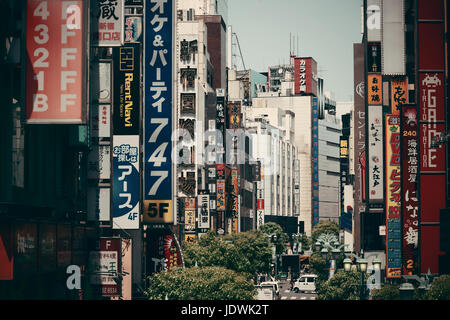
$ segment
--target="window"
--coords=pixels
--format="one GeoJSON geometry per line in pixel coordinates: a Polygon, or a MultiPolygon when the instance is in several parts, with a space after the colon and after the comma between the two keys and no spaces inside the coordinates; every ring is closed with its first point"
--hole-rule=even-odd
{"type": "Polygon", "coordinates": [[[339,147],[341,146],[337,143],[335,143],[328,141],[325,143],[329,146],[339,147]]]}
{"type": "Polygon", "coordinates": [[[327,171],[327,175],[336,176],[338,176],[339,178],[340,174],[340,173],[335,172],[327,171]]]}
{"type": "Polygon", "coordinates": [[[331,132],[338,133],[339,133],[340,135],[341,131],[340,129],[336,129],[331,127],[326,127],[326,130],[331,132]]]}
{"type": "Polygon", "coordinates": [[[331,161],[335,161],[340,162],[340,159],[336,157],[328,156],[327,155],[327,160],[331,161]]]}

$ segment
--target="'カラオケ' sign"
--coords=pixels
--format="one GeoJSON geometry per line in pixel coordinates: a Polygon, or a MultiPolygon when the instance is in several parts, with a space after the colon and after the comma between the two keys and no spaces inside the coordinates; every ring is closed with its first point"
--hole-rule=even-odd
{"type": "Polygon", "coordinates": [[[26,101],[27,108],[26,116],[28,123],[64,123],[79,124],[85,122],[85,115],[83,111],[83,29],[83,1],[27,0],[27,19],[26,42],[27,58],[26,81],[27,92],[26,101]]]}

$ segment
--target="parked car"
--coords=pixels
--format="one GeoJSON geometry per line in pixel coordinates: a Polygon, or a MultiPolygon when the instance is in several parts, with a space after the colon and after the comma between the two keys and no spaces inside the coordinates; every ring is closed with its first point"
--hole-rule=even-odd
{"type": "Polygon", "coordinates": [[[298,293],[299,292],[308,292],[315,293],[316,291],[316,287],[315,283],[318,276],[314,274],[304,274],[295,282],[293,288],[294,292],[298,293]]]}

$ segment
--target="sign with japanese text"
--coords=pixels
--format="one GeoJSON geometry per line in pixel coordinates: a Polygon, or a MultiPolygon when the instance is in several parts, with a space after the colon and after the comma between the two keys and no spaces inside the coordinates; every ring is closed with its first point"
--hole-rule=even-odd
{"type": "Polygon", "coordinates": [[[295,94],[306,93],[311,93],[315,96],[317,96],[318,90],[317,64],[315,60],[309,57],[307,58],[294,58],[294,90],[295,94]]]}
{"type": "Polygon", "coordinates": [[[118,277],[118,274],[121,269],[121,238],[102,238],[98,240],[96,251],[89,251],[89,256],[88,271],[90,275],[90,284],[103,296],[116,296],[120,295],[120,284],[114,280],[118,277]]]}
{"type": "Polygon", "coordinates": [[[113,179],[112,183],[113,189],[113,229],[139,229],[140,195],[139,160],[139,135],[125,136],[116,136],[113,137],[113,179]]]}
{"type": "Polygon", "coordinates": [[[114,100],[113,125],[113,135],[139,135],[140,131],[140,44],[127,44],[114,50],[114,88],[115,96],[114,100]]]}
{"type": "Polygon", "coordinates": [[[402,142],[402,168],[403,172],[402,177],[402,192],[403,196],[402,207],[402,224],[403,228],[402,255],[403,275],[413,275],[418,273],[418,248],[419,216],[418,179],[419,154],[418,153],[418,122],[416,105],[403,105],[402,110],[401,136],[402,142]]]}
{"type": "Polygon", "coordinates": [[[210,227],[210,210],[209,205],[210,199],[209,195],[199,195],[198,198],[198,228],[205,228],[209,229],[210,227]]]}
{"type": "Polygon", "coordinates": [[[123,43],[124,0],[91,0],[91,13],[92,21],[91,25],[92,31],[91,33],[92,37],[91,45],[98,46],[107,46],[105,47],[121,46],[123,43]]]}
{"type": "Polygon", "coordinates": [[[228,106],[228,110],[229,114],[228,119],[229,120],[228,124],[228,128],[231,129],[237,129],[241,128],[241,108],[240,103],[230,103],[228,106]]]}
{"type": "Polygon", "coordinates": [[[142,17],[140,16],[125,16],[124,21],[124,43],[131,43],[135,42],[142,43],[143,28],[142,17]]]}
{"type": "Polygon", "coordinates": [[[401,139],[400,126],[400,116],[386,115],[386,230],[386,278],[397,278],[401,277],[402,269],[402,231],[401,208],[402,203],[401,178],[401,160],[400,143],[401,139]]]}
{"type": "Polygon", "coordinates": [[[319,189],[319,127],[319,117],[318,98],[312,98],[312,146],[312,159],[311,157],[312,165],[312,185],[313,195],[312,199],[313,215],[313,220],[312,225],[315,226],[319,221],[319,195],[318,197],[319,189]]]}
{"type": "Polygon", "coordinates": [[[367,83],[368,85],[368,104],[371,105],[381,105],[382,103],[382,78],[381,74],[369,74],[367,83]]]}
{"type": "Polygon", "coordinates": [[[196,209],[192,210],[185,209],[185,231],[188,232],[195,232],[196,228],[196,214],[195,210],[196,209]]]}
{"type": "Polygon", "coordinates": [[[402,106],[408,103],[408,82],[407,78],[403,77],[399,78],[396,78],[392,80],[391,85],[391,103],[392,105],[391,114],[396,115],[400,115],[400,111],[402,110],[402,106]]]}
{"type": "Polygon", "coordinates": [[[257,194],[256,192],[257,204],[256,210],[257,216],[257,220],[256,222],[257,228],[258,230],[260,226],[264,224],[264,181],[258,181],[257,184],[257,194]]]}
{"type": "Polygon", "coordinates": [[[377,73],[381,73],[381,67],[382,69],[381,60],[381,44],[379,43],[370,43],[367,45],[368,57],[367,56],[368,63],[368,72],[377,73]]]}
{"type": "Polygon", "coordinates": [[[91,138],[109,138],[111,135],[110,127],[111,121],[111,106],[108,104],[102,104],[100,105],[94,104],[90,113],[91,115],[91,138]]]}
{"type": "Polygon", "coordinates": [[[172,200],[173,189],[172,184],[172,147],[173,115],[172,110],[174,110],[172,89],[173,71],[172,55],[174,51],[173,38],[173,12],[174,0],[145,0],[145,10],[144,69],[144,173],[144,197],[145,209],[149,208],[160,217],[167,217],[166,223],[173,223],[172,200]]]}
{"type": "Polygon", "coordinates": [[[417,4],[417,19],[418,65],[416,76],[418,82],[419,122],[420,176],[419,180],[420,186],[420,224],[419,228],[420,266],[419,272],[425,275],[429,270],[433,274],[440,273],[439,269],[441,252],[439,235],[442,231],[440,225],[440,210],[446,207],[445,203],[447,186],[446,177],[446,144],[438,141],[441,136],[446,134],[446,115],[445,88],[447,87],[445,73],[446,32],[445,17],[446,12],[445,1],[441,0],[419,0],[417,4]]]}
{"type": "Polygon", "coordinates": [[[182,267],[182,260],[181,251],[177,242],[174,236],[175,235],[166,235],[164,238],[164,256],[166,260],[167,258],[167,271],[171,271],[172,270],[176,267],[182,267]]]}
{"type": "Polygon", "coordinates": [[[187,234],[186,232],[184,240],[186,244],[187,243],[195,243],[195,242],[197,238],[196,234],[187,234]]]}
{"type": "Polygon", "coordinates": [[[60,1],[28,0],[27,7],[26,54],[28,58],[26,68],[26,115],[27,123],[52,124],[81,124],[86,122],[86,114],[84,104],[85,71],[84,42],[83,14],[85,9],[83,1],[60,1]]]}
{"type": "Polygon", "coordinates": [[[368,140],[369,146],[368,151],[369,161],[368,171],[369,169],[369,201],[383,201],[384,197],[383,193],[384,189],[383,186],[384,182],[383,149],[383,120],[382,105],[375,106],[369,105],[368,109],[368,133],[369,135],[368,140]]]}
{"type": "Polygon", "coordinates": [[[98,145],[93,145],[92,150],[88,154],[88,168],[87,173],[88,179],[100,180],[105,179],[110,179],[111,173],[111,163],[110,150],[110,146],[106,145],[100,145],[96,144],[98,145]]]}
{"type": "Polygon", "coordinates": [[[225,201],[225,180],[217,180],[217,185],[216,189],[217,193],[216,204],[216,210],[224,211],[226,210],[225,201]]]}

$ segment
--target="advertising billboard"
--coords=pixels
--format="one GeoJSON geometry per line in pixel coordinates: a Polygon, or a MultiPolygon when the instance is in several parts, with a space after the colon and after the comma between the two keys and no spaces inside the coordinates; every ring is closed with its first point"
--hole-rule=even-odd
{"type": "Polygon", "coordinates": [[[382,91],[382,78],[381,74],[369,74],[367,84],[368,82],[368,104],[371,105],[381,105],[383,100],[381,99],[383,98],[382,91]]]}
{"type": "Polygon", "coordinates": [[[225,180],[217,180],[216,190],[217,194],[216,199],[216,210],[219,211],[225,211],[226,209],[225,202],[226,204],[225,197],[225,180]]]}
{"type": "Polygon", "coordinates": [[[408,103],[408,81],[406,77],[400,77],[402,78],[398,78],[392,79],[391,86],[391,99],[392,105],[391,114],[396,115],[400,115],[401,109],[402,111],[402,106],[408,103]]]}
{"type": "Polygon", "coordinates": [[[146,223],[173,223],[172,200],[172,193],[173,167],[172,158],[173,100],[172,86],[173,80],[173,54],[174,50],[173,37],[173,19],[174,1],[170,0],[162,2],[157,2],[145,0],[145,19],[144,60],[145,64],[144,73],[144,168],[144,216],[146,223]]]}
{"type": "Polygon", "coordinates": [[[95,250],[89,252],[89,261],[88,268],[90,276],[90,283],[94,290],[103,296],[116,296],[120,295],[121,291],[120,285],[118,281],[115,281],[121,268],[121,238],[100,238],[97,242],[95,250]]]}
{"type": "Polygon", "coordinates": [[[369,201],[383,201],[384,197],[383,193],[384,189],[383,187],[384,183],[383,148],[383,120],[382,105],[373,106],[375,105],[368,105],[368,133],[369,135],[368,140],[369,146],[368,151],[369,161],[369,201]]]}
{"type": "Polygon", "coordinates": [[[418,124],[417,109],[416,105],[403,105],[401,119],[401,145],[402,153],[401,157],[403,174],[402,175],[402,193],[403,197],[402,206],[402,234],[403,238],[402,243],[402,264],[403,266],[402,275],[413,275],[418,273],[418,246],[419,224],[419,196],[417,187],[418,185],[418,167],[419,161],[418,146],[418,124]]]}
{"type": "Polygon", "coordinates": [[[386,115],[386,188],[386,266],[386,278],[400,278],[402,271],[402,232],[401,209],[402,200],[401,185],[401,163],[400,142],[401,138],[400,131],[400,120],[399,116],[390,115],[386,115]]]}
{"type": "Polygon", "coordinates": [[[294,90],[295,94],[305,93],[308,94],[312,94],[317,97],[318,91],[317,62],[313,58],[309,57],[305,58],[294,58],[294,90]]]}
{"type": "Polygon", "coordinates": [[[140,195],[139,188],[140,184],[139,167],[139,136],[136,135],[126,136],[117,135],[113,137],[113,163],[112,167],[113,177],[112,185],[113,189],[113,229],[139,229],[140,195]]]}
{"type": "Polygon", "coordinates": [[[316,225],[319,221],[319,136],[319,118],[318,99],[313,97],[312,102],[312,159],[311,157],[312,165],[312,183],[313,197],[312,201],[313,211],[313,217],[312,226],[316,225]]]}
{"type": "Polygon", "coordinates": [[[198,229],[205,228],[209,229],[210,227],[210,209],[209,205],[210,199],[209,195],[199,195],[198,198],[198,229]]]}
{"type": "Polygon", "coordinates": [[[123,45],[123,37],[124,31],[123,27],[124,21],[124,0],[104,1],[106,0],[91,0],[91,17],[95,18],[95,20],[92,19],[91,24],[92,31],[91,32],[91,44],[95,46],[104,46],[108,47],[119,46],[123,45]]]}
{"type": "Polygon", "coordinates": [[[441,254],[440,245],[440,209],[445,208],[446,190],[447,186],[446,177],[446,145],[438,142],[440,137],[446,133],[445,117],[446,113],[445,97],[446,79],[444,75],[445,69],[445,30],[444,17],[445,11],[444,0],[433,0],[427,1],[419,0],[417,4],[417,21],[418,63],[417,78],[418,82],[419,122],[420,176],[419,180],[420,184],[420,229],[419,233],[420,257],[420,273],[427,273],[429,269],[433,274],[439,273],[439,258],[441,254]]]}
{"type": "Polygon", "coordinates": [[[135,42],[142,43],[143,29],[143,27],[142,16],[125,16],[124,21],[125,19],[124,26],[124,43],[131,43],[135,42]]]}
{"type": "Polygon", "coordinates": [[[172,234],[168,234],[164,236],[164,256],[166,260],[167,258],[167,271],[170,271],[177,267],[182,267],[183,265],[182,260],[181,251],[177,242],[174,235],[172,234]]]}
{"type": "Polygon", "coordinates": [[[119,48],[115,48],[114,53],[114,90],[113,135],[139,135],[140,131],[140,44],[127,44],[119,48]]]}
{"type": "Polygon", "coordinates": [[[86,74],[85,69],[85,46],[84,35],[85,31],[83,22],[85,9],[83,1],[55,1],[31,0],[27,2],[26,53],[28,57],[26,67],[26,119],[28,124],[81,124],[86,122],[86,114],[84,105],[85,81],[86,74]]]}

